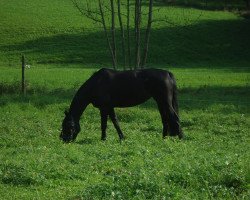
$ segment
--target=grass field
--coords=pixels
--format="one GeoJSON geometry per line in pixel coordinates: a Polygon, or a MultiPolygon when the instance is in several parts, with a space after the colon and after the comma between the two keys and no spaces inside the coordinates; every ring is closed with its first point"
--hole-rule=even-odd
{"type": "Polygon", "coordinates": [[[90,105],[82,117],[81,122],[82,130],[74,144],[63,144],[59,139],[62,119],[76,90],[90,75],[101,67],[111,65],[108,57],[102,32],[90,21],[81,17],[68,1],[13,0],[0,2],[0,125],[0,199],[250,199],[250,140],[249,133],[250,121],[249,114],[250,98],[249,77],[250,55],[250,22],[228,12],[199,10],[194,8],[164,7],[154,17],[160,17],[167,13],[176,26],[157,22],[153,27],[149,60],[149,65],[170,70],[176,75],[179,91],[180,114],[183,129],[186,134],[184,141],[173,138],[161,139],[161,121],[155,103],[151,100],[137,107],[122,109],[116,109],[119,121],[126,138],[125,142],[119,143],[117,134],[112,124],[108,122],[107,141],[101,142],[99,111],[90,105]],[[26,70],[27,95],[23,97],[20,93],[20,56],[23,52],[32,68],[26,70]]]}

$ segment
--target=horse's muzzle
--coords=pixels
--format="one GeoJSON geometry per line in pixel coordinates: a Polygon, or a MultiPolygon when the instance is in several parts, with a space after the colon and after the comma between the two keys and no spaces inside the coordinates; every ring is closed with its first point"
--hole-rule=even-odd
{"type": "Polygon", "coordinates": [[[62,131],[61,134],[59,136],[60,140],[61,140],[66,143],[74,142],[75,138],[74,138],[72,133],[70,136],[66,136],[62,134],[64,133],[62,131]]]}
{"type": "Polygon", "coordinates": [[[66,143],[69,143],[73,141],[74,140],[70,137],[64,136],[62,132],[61,133],[59,137],[59,139],[66,143]]]}

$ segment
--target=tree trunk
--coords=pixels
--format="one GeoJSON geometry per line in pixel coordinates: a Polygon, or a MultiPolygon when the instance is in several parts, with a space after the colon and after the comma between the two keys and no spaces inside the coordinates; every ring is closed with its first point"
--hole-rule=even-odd
{"type": "Polygon", "coordinates": [[[115,33],[115,19],[114,4],[114,0],[110,0],[111,8],[111,16],[112,20],[111,24],[112,22],[111,26],[112,42],[112,49],[114,58],[115,66],[115,70],[116,68],[116,63],[117,65],[116,58],[116,48],[115,33]]]}
{"type": "Polygon", "coordinates": [[[98,0],[99,5],[99,9],[101,17],[103,27],[105,35],[108,45],[112,59],[113,68],[116,69],[116,61],[112,47],[109,39],[107,30],[104,16],[103,9],[102,1],[100,0],[98,0]]]}
{"type": "Polygon", "coordinates": [[[130,68],[131,69],[132,69],[131,62],[131,54],[130,39],[130,0],[127,0],[127,40],[128,56],[128,64],[130,68]]]}
{"type": "Polygon", "coordinates": [[[121,31],[122,45],[122,49],[124,62],[123,64],[124,66],[123,68],[125,71],[126,67],[126,58],[125,45],[125,41],[124,30],[122,21],[121,12],[121,4],[120,0],[118,0],[118,15],[120,26],[121,31]]]}
{"type": "Polygon", "coordinates": [[[135,9],[135,35],[136,39],[135,56],[135,69],[136,69],[140,67],[140,29],[141,13],[141,0],[136,0],[135,9]]]}
{"type": "Polygon", "coordinates": [[[148,54],[149,42],[151,28],[152,20],[153,3],[153,0],[150,0],[149,5],[148,21],[147,26],[145,39],[144,52],[143,54],[142,65],[140,66],[145,67],[147,59],[148,54]]]}

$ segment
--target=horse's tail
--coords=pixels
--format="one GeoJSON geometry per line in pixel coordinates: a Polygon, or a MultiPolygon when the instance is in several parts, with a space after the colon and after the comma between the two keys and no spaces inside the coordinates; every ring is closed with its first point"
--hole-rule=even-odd
{"type": "Polygon", "coordinates": [[[176,81],[174,76],[170,71],[169,74],[173,82],[173,92],[172,105],[174,109],[177,114],[179,113],[179,107],[177,97],[177,86],[176,81]]]}
{"type": "Polygon", "coordinates": [[[176,116],[176,120],[175,121],[174,119],[175,123],[173,123],[174,129],[173,128],[172,132],[178,133],[178,136],[180,139],[184,137],[184,133],[182,131],[180,126],[179,111],[179,107],[177,97],[177,86],[176,81],[174,75],[170,72],[169,71],[169,76],[171,77],[173,84],[173,91],[172,106],[175,112],[176,116]]]}

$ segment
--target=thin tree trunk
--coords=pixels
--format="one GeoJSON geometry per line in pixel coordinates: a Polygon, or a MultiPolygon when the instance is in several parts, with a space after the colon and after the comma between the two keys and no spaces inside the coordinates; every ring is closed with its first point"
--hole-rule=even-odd
{"type": "Polygon", "coordinates": [[[127,0],[127,39],[128,55],[128,64],[130,68],[131,69],[132,69],[131,62],[131,54],[130,39],[130,0],[127,0]]]}
{"type": "Polygon", "coordinates": [[[117,64],[116,61],[116,47],[115,32],[115,19],[114,4],[114,0],[110,0],[111,8],[111,14],[112,22],[111,26],[112,42],[112,48],[114,57],[115,65],[117,64]]]}
{"type": "Polygon", "coordinates": [[[135,61],[135,69],[139,68],[140,66],[140,29],[141,13],[141,0],[136,0],[135,11],[135,30],[136,40],[135,61]]]}
{"type": "Polygon", "coordinates": [[[118,0],[118,15],[120,26],[121,32],[122,44],[122,48],[123,54],[124,64],[123,62],[124,66],[123,68],[125,71],[126,67],[126,58],[125,45],[125,41],[124,30],[122,21],[121,12],[121,4],[120,0],[118,0]]]}
{"type": "Polygon", "coordinates": [[[137,27],[137,22],[138,18],[137,20],[138,13],[137,8],[138,10],[138,0],[135,0],[135,10],[134,17],[134,21],[135,25],[134,23],[135,35],[135,54],[134,63],[135,61],[134,69],[138,68],[137,67],[137,39],[138,41],[137,34],[137,30],[138,32],[137,27]]]}
{"type": "Polygon", "coordinates": [[[101,17],[103,27],[106,38],[109,48],[112,59],[113,68],[116,69],[116,61],[112,47],[109,39],[107,30],[105,20],[103,11],[102,2],[101,0],[98,0],[99,5],[99,9],[101,17]]]}
{"type": "Polygon", "coordinates": [[[142,65],[140,66],[145,67],[147,59],[148,54],[149,42],[151,28],[152,20],[153,3],[153,0],[150,0],[149,5],[148,21],[147,26],[145,40],[144,52],[143,54],[142,65]]]}

